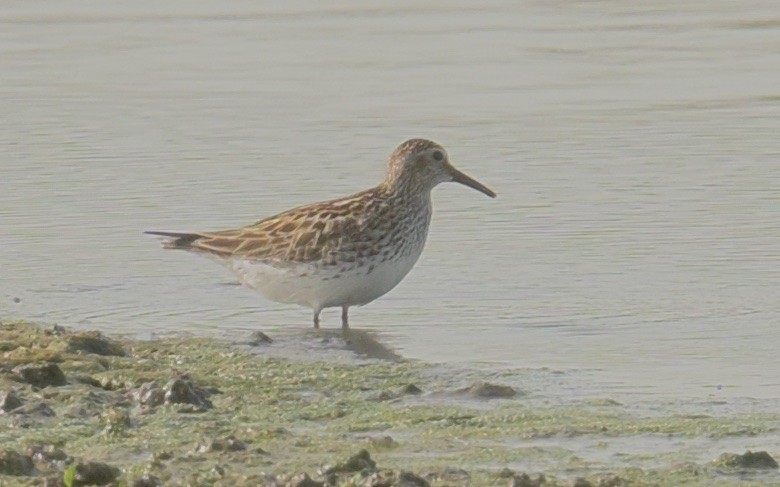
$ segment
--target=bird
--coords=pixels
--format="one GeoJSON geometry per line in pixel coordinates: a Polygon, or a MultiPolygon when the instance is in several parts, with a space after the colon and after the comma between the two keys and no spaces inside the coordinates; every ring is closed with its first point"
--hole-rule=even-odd
{"type": "Polygon", "coordinates": [[[240,282],[276,302],[295,304],[312,309],[313,328],[320,328],[320,313],[324,308],[341,307],[342,330],[349,330],[349,308],[370,303],[393,289],[411,270],[423,251],[432,217],[432,190],[441,183],[456,182],[495,198],[495,192],[454,167],[442,145],[430,140],[415,138],[402,143],[390,154],[384,179],[376,186],[349,196],[297,207],[240,228],[216,231],[189,232],[149,231],[145,233],[164,238],[163,248],[183,250],[211,258],[233,272],[240,282]]]}

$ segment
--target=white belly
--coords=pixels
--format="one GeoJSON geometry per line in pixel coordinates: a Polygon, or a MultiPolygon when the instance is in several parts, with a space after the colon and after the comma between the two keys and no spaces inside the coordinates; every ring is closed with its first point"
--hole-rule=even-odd
{"type": "Polygon", "coordinates": [[[421,254],[422,246],[420,248],[400,256],[396,259],[383,262],[374,262],[366,261],[366,265],[347,270],[341,269],[339,265],[326,267],[309,264],[299,264],[280,268],[265,264],[259,261],[233,258],[216,260],[233,272],[242,283],[258,291],[272,301],[296,304],[317,310],[328,307],[364,305],[392,290],[410,271],[421,254]]]}

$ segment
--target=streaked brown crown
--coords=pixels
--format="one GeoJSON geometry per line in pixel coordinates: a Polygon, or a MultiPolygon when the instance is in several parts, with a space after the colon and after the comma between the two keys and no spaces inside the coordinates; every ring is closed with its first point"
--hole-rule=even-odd
{"type": "Polygon", "coordinates": [[[435,142],[425,139],[409,139],[398,146],[390,156],[390,161],[401,160],[407,159],[410,154],[420,153],[428,150],[435,149],[444,150],[441,146],[435,142]]]}
{"type": "Polygon", "coordinates": [[[408,164],[418,158],[423,158],[425,154],[437,149],[446,155],[446,152],[442,146],[430,140],[424,139],[409,139],[398,146],[391,155],[388,160],[388,168],[383,185],[387,189],[400,186],[406,186],[407,190],[412,191],[420,191],[424,190],[412,181],[414,167],[408,164]]]}

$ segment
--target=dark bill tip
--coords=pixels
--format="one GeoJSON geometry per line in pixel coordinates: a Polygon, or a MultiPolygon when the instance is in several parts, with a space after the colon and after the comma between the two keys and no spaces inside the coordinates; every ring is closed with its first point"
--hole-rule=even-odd
{"type": "Polygon", "coordinates": [[[472,188],[479,191],[492,198],[496,198],[497,194],[481,183],[470,177],[464,173],[454,168],[452,168],[453,181],[464,185],[472,188]]]}

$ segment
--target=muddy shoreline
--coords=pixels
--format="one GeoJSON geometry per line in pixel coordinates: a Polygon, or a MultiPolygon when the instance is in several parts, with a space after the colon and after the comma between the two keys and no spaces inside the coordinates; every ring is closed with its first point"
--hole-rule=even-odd
{"type": "Polygon", "coordinates": [[[0,324],[0,485],[113,485],[142,487],[159,485],[384,486],[472,486],[780,485],[775,451],[727,451],[704,462],[675,461],[660,453],[653,468],[632,466],[630,461],[598,463],[577,455],[577,443],[630,441],[651,435],[687,441],[748,438],[778,431],[780,413],[733,417],[675,414],[641,417],[610,401],[569,406],[528,403],[523,391],[490,377],[470,381],[457,387],[431,372],[431,365],[405,361],[370,335],[356,331],[346,338],[336,331],[300,337],[325,347],[326,352],[289,354],[273,351],[273,338],[257,333],[238,344],[197,337],[180,337],[143,341],[16,322],[0,324]]]}

